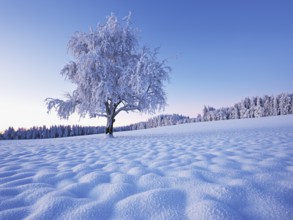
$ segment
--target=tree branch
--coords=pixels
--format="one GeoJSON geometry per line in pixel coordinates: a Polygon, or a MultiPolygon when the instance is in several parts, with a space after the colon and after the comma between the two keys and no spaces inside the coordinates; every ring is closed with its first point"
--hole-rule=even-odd
{"type": "Polygon", "coordinates": [[[102,114],[96,113],[98,114],[94,114],[94,116],[103,117],[108,117],[106,116],[108,115],[102,114]]]}
{"type": "Polygon", "coordinates": [[[126,105],[120,108],[115,112],[114,116],[117,116],[121,111],[125,111],[128,112],[126,111],[140,110],[138,106],[132,105],[126,105]]]}

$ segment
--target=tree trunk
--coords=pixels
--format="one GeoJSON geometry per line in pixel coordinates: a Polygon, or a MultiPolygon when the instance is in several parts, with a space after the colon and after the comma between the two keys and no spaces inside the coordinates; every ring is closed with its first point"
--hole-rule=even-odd
{"type": "Polygon", "coordinates": [[[113,125],[115,121],[114,117],[108,117],[107,120],[107,124],[105,133],[109,135],[111,137],[113,137],[113,125]]]}

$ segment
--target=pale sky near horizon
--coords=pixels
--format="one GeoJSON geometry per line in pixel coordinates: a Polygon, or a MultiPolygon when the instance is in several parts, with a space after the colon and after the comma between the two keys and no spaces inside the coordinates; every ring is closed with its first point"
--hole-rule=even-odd
{"type": "MultiPolygon", "coordinates": [[[[164,114],[177,113],[193,117],[200,113],[204,105],[219,107],[231,106],[245,97],[268,95],[284,92],[292,92],[293,70],[293,1],[287,0],[249,0],[245,1],[237,0],[204,0],[185,1],[173,0],[149,1],[121,0],[103,0],[99,1],[89,0],[80,1],[76,0],[52,0],[48,1],[28,0],[0,0],[0,132],[12,125],[14,128],[59,124],[104,125],[104,121],[99,118],[82,120],[75,116],[68,121],[58,119],[55,113],[47,114],[44,99],[48,97],[61,98],[65,92],[73,88],[59,73],[62,68],[71,58],[67,51],[67,42],[75,31],[88,31],[90,27],[96,28],[97,24],[105,22],[105,17],[112,12],[116,13],[119,17],[125,17],[130,10],[133,15],[134,26],[141,30],[140,37],[141,45],[145,44],[151,47],[160,47],[160,58],[168,60],[168,64],[172,67],[171,82],[166,86],[168,104],[164,114]]],[[[128,124],[144,120],[153,116],[134,113],[125,114],[119,116],[116,121],[116,126],[128,124]]]]}

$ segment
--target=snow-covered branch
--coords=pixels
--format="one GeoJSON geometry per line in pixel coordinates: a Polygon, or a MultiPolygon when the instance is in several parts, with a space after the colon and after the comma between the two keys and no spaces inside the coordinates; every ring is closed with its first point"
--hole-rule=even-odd
{"type": "Polygon", "coordinates": [[[74,100],[69,100],[65,101],[58,99],[47,98],[46,101],[45,99],[47,105],[48,111],[49,112],[53,109],[51,108],[55,108],[59,117],[64,119],[68,119],[71,114],[75,112],[75,108],[77,104],[77,102],[72,101],[74,100]]]}
{"type": "Polygon", "coordinates": [[[139,106],[131,105],[126,105],[120,108],[115,112],[115,116],[116,116],[122,111],[124,111],[128,112],[129,111],[140,110],[139,106]]]}

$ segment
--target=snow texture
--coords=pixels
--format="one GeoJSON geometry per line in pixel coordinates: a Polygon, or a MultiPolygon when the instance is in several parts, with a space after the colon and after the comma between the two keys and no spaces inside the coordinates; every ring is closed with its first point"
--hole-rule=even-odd
{"type": "Polygon", "coordinates": [[[235,120],[187,124],[136,131],[116,133],[116,138],[107,138],[102,135],[40,140],[0,141],[0,219],[128,219],[259,219],[293,219],[293,115],[283,116],[253,119],[235,120]]]}

